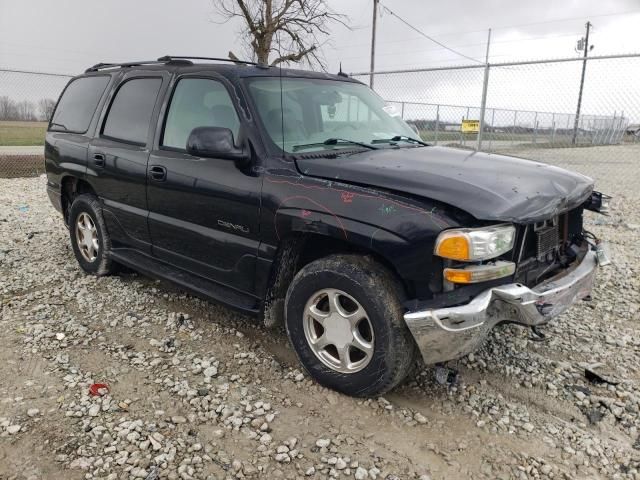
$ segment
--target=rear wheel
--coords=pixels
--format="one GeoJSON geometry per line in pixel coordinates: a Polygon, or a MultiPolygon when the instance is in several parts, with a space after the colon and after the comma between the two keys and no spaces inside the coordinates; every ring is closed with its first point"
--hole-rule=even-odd
{"type": "Polygon", "coordinates": [[[76,258],[83,271],[100,276],[113,273],[115,267],[109,256],[111,243],[102,215],[102,211],[99,201],[93,194],[82,194],[75,198],[69,210],[69,227],[71,243],[76,258]]]}
{"type": "Polygon", "coordinates": [[[387,269],[371,258],[354,255],[334,255],[313,262],[304,267],[295,277],[287,293],[286,302],[286,327],[291,342],[304,368],[321,384],[350,395],[359,396],[378,395],[390,390],[400,383],[410,371],[415,359],[416,347],[403,318],[404,311],[400,302],[401,288],[387,269]]]}

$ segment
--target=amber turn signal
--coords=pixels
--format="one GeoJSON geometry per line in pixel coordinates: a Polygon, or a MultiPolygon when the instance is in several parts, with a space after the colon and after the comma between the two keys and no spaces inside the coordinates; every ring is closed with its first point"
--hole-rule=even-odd
{"type": "Polygon", "coordinates": [[[469,260],[469,250],[470,250],[468,238],[464,235],[452,235],[450,236],[446,236],[439,241],[436,248],[436,255],[441,257],[463,261],[469,260]]]}
{"type": "Polygon", "coordinates": [[[512,262],[504,262],[500,261],[489,265],[477,265],[464,268],[448,268],[444,269],[444,278],[450,282],[460,284],[466,284],[477,283],[500,278],[512,275],[515,271],[515,264],[512,262]]]}

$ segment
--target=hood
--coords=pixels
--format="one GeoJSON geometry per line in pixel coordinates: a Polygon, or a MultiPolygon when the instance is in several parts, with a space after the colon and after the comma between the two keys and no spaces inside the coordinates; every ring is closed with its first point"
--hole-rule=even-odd
{"type": "Polygon", "coordinates": [[[473,152],[451,148],[429,147],[372,150],[333,158],[300,158],[296,160],[299,170],[306,175],[408,193],[442,202],[464,210],[478,219],[528,223],[542,220],[578,206],[588,198],[593,188],[593,181],[586,176],[545,164],[502,155],[473,152]]]}

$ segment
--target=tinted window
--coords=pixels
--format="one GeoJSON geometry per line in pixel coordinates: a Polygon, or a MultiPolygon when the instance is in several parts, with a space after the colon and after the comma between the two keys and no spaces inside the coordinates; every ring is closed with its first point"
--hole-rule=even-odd
{"type": "Polygon", "coordinates": [[[179,81],[173,95],[167,116],[162,145],[174,148],[185,149],[189,134],[194,128],[204,126],[222,127],[230,129],[236,138],[239,125],[239,120],[231,99],[226,89],[220,82],[207,79],[187,78],[179,81]]]}
{"type": "Polygon", "coordinates": [[[136,143],[145,144],[153,110],[161,84],[161,78],[141,78],[127,81],[120,87],[111,105],[103,130],[103,135],[116,139],[136,143]]]}
{"type": "Polygon", "coordinates": [[[51,125],[51,130],[62,131],[69,131],[79,133],[84,133],[88,129],[91,119],[99,101],[109,81],[110,77],[106,76],[82,77],[71,81],[65,90],[55,110],[51,125]]]}

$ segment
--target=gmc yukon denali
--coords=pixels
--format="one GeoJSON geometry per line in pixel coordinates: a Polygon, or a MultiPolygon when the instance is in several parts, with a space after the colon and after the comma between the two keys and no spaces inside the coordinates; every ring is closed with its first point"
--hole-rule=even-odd
{"type": "Polygon", "coordinates": [[[342,74],[334,75],[203,58],[166,56],[155,61],[96,65],[70,81],[60,97],[47,131],[45,152],[48,195],[69,229],[71,245],[80,267],[89,274],[108,275],[121,265],[154,277],[166,279],[195,294],[259,316],[269,327],[283,324],[302,366],[321,384],[354,396],[378,395],[400,384],[420,356],[426,364],[437,364],[462,357],[480,346],[495,325],[508,321],[536,329],[590,294],[599,258],[607,260],[601,242],[583,228],[584,209],[605,213],[609,198],[593,190],[592,179],[552,166],[510,157],[428,145],[367,86],[342,74]]]}

